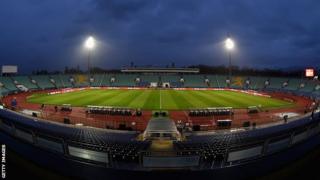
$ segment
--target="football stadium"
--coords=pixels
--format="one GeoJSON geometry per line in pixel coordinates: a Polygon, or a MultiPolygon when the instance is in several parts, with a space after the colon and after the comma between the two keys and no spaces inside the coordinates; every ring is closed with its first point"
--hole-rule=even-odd
{"type": "Polygon", "coordinates": [[[45,166],[67,174],[73,177],[103,177],[109,174],[113,175],[121,172],[155,174],[177,173],[181,171],[209,174],[213,173],[217,176],[238,176],[238,168],[251,168],[257,164],[267,171],[272,159],[282,157],[287,160],[273,164],[273,169],[316,145],[320,127],[320,114],[318,109],[320,90],[319,80],[304,78],[253,77],[233,76],[230,80],[228,75],[198,74],[199,69],[181,68],[124,68],[120,73],[106,74],[39,75],[21,76],[2,76],[0,80],[3,106],[1,106],[1,138],[17,152],[45,166]],[[79,171],[78,168],[87,168],[91,171],[79,171]],[[39,157],[34,159],[35,153],[39,157]]]}
{"type": "MultiPolygon", "coordinates": [[[[312,33],[312,27],[319,27],[318,18],[310,12],[319,13],[318,9],[312,10],[315,5],[288,2],[279,8],[270,3],[255,2],[247,3],[217,3],[210,2],[195,4],[191,2],[138,2],[89,0],[73,2],[31,1],[27,3],[0,2],[0,22],[6,25],[0,32],[0,62],[1,69],[0,84],[0,131],[1,153],[1,178],[13,179],[20,175],[32,179],[215,179],[290,179],[301,169],[299,178],[309,173],[295,163],[305,159],[312,152],[319,152],[320,142],[320,114],[319,47],[317,39],[318,28],[312,33]],[[301,5],[311,11],[299,12],[301,5]],[[16,9],[13,13],[7,9],[16,9]],[[288,169],[293,164],[296,168],[288,169]]],[[[319,157],[305,163],[310,164],[320,159],[319,157]]]]}

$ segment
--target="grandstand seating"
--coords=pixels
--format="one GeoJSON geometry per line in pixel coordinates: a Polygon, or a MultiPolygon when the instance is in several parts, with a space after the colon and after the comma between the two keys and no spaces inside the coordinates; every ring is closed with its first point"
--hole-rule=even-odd
{"type": "Polygon", "coordinates": [[[131,86],[131,87],[135,86],[136,82],[135,81],[136,75],[128,74],[119,74],[116,76],[116,80],[113,84],[113,86],[131,86]]]}
{"type": "Polygon", "coordinates": [[[283,89],[291,90],[295,91],[295,90],[299,89],[300,85],[302,81],[301,79],[290,78],[288,81],[288,86],[283,89]]]}
{"type": "Polygon", "coordinates": [[[72,86],[74,85],[70,82],[70,78],[73,76],[67,75],[59,75],[58,77],[58,81],[60,79],[62,83],[62,86],[66,88],[74,87],[72,86]]]}
{"type": "Polygon", "coordinates": [[[180,82],[180,80],[179,76],[175,75],[163,75],[161,76],[162,82],[170,82],[171,83],[180,82]]]}
{"type": "Polygon", "coordinates": [[[106,152],[110,154],[114,160],[121,161],[132,161],[139,162],[139,152],[147,149],[149,145],[149,142],[145,142],[133,141],[135,134],[122,133],[102,132],[80,128],[73,132],[72,137],[69,137],[68,141],[71,146],[75,146],[86,149],[99,151],[106,152]]]}
{"type": "Polygon", "coordinates": [[[227,76],[217,75],[216,76],[216,80],[219,88],[226,88],[227,86],[226,82],[227,78],[227,76]]]}
{"type": "Polygon", "coordinates": [[[184,77],[184,87],[208,87],[205,82],[204,79],[205,78],[201,75],[186,75],[182,76],[184,77]]]}
{"type": "Polygon", "coordinates": [[[54,80],[54,83],[57,88],[63,88],[64,86],[62,81],[60,77],[60,75],[53,75],[49,76],[49,81],[50,79],[54,80]]]}
{"type": "Polygon", "coordinates": [[[300,91],[307,92],[312,92],[314,89],[316,85],[316,84],[317,83],[312,80],[303,80],[302,82],[304,85],[304,87],[300,89],[300,91]]]}
{"type": "Polygon", "coordinates": [[[21,84],[25,86],[29,89],[38,89],[38,86],[37,85],[32,83],[30,78],[27,76],[14,76],[13,79],[19,83],[17,84],[21,84]]]}
{"type": "Polygon", "coordinates": [[[283,87],[283,83],[288,81],[288,79],[286,78],[270,78],[270,86],[269,84],[268,88],[277,89],[281,89],[283,87]]]}
{"type": "Polygon", "coordinates": [[[104,74],[102,78],[101,85],[104,86],[111,86],[110,80],[112,76],[113,78],[113,75],[111,74],[104,74]]]}
{"type": "Polygon", "coordinates": [[[249,78],[250,80],[250,84],[249,89],[255,89],[260,90],[258,89],[263,89],[265,85],[265,81],[269,78],[263,77],[250,76],[249,78]]]}
{"type": "Polygon", "coordinates": [[[6,88],[11,91],[16,91],[17,89],[15,85],[10,77],[1,77],[0,75],[0,81],[4,86],[6,88]]]}
{"type": "Polygon", "coordinates": [[[10,90],[7,89],[3,87],[0,87],[0,98],[1,96],[1,95],[5,95],[9,94],[10,90]]]}
{"type": "Polygon", "coordinates": [[[28,131],[34,131],[35,134],[43,135],[46,134],[51,134],[52,137],[59,139],[64,139],[68,142],[69,146],[74,146],[85,149],[101,151],[109,153],[114,160],[121,161],[130,161],[139,162],[139,152],[144,151],[150,146],[150,142],[146,141],[135,141],[134,139],[137,134],[133,132],[125,132],[113,130],[103,130],[93,129],[84,127],[72,128],[74,127],[60,126],[58,125],[40,121],[30,121],[31,118],[22,116],[11,112],[1,111],[0,116],[1,119],[5,119],[9,116],[12,120],[11,122],[7,121],[6,124],[11,126],[11,123],[18,123],[20,128],[28,129],[28,131]],[[22,127],[21,123],[24,124],[22,127]]]}
{"type": "MultiPolygon", "coordinates": [[[[209,160],[211,163],[214,159],[215,162],[223,161],[225,157],[226,152],[236,145],[239,146],[244,146],[250,142],[251,146],[256,143],[262,145],[261,140],[264,137],[272,137],[270,134],[280,131],[284,132],[288,129],[290,129],[301,126],[301,124],[310,122],[308,123],[314,124],[308,120],[310,118],[303,118],[305,119],[293,122],[289,126],[285,124],[273,127],[264,128],[264,129],[255,130],[222,134],[210,133],[202,133],[201,135],[195,134],[188,137],[188,141],[179,141],[175,142],[175,146],[176,150],[184,154],[188,154],[190,155],[195,154],[203,156],[205,160],[209,160]],[[255,140],[255,143],[251,142],[255,140]]],[[[310,125],[319,129],[319,124],[315,125],[310,125]]]]}
{"type": "Polygon", "coordinates": [[[312,93],[312,94],[316,96],[316,97],[320,97],[320,90],[318,90],[312,93]]]}
{"type": "Polygon", "coordinates": [[[35,80],[40,88],[43,89],[50,89],[55,88],[54,84],[51,83],[49,77],[45,75],[38,75],[30,77],[35,80]]]}
{"type": "Polygon", "coordinates": [[[219,86],[215,75],[207,75],[206,77],[209,81],[209,87],[215,88],[219,88],[219,86]]]}
{"type": "Polygon", "coordinates": [[[239,89],[243,89],[245,87],[245,83],[247,79],[247,77],[239,76],[235,76],[233,77],[232,77],[230,85],[230,88],[239,89]]]}
{"type": "MultiPolygon", "coordinates": [[[[195,157],[199,159],[199,164],[191,166],[196,170],[211,170],[220,168],[231,167],[263,159],[272,154],[279,154],[286,155],[287,151],[308,140],[320,132],[320,124],[319,113],[313,118],[308,114],[292,119],[287,123],[274,124],[263,127],[251,127],[244,129],[233,131],[196,132],[188,133],[183,141],[173,141],[172,152],[155,152],[150,141],[137,141],[138,132],[132,131],[122,131],[75,126],[52,123],[45,121],[34,121],[34,118],[26,116],[4,109],[0,109],[0,128],[2,132],[21,142],[26,145],[31,144],[32,147],[39,148],[44,152],[48,151],[52,154],[57,154],[67,160],[90,165],[99,165],[103,162],[102,168],[125,169],[144,171],[154,170],[145,166],[144,158],[148,157],[156,159],[167,158],[167,155],[173,158],[173,165],[169,163],[174,168],[178,168],[176,163],[185,162],[178,159],[174,159],[180,157],[184,158],[195,157]]],[[[287,87],[282,88],[282,83],[288,80],[285,78],[270,78],[271,86],[271,90],[279,89],[284,90],[290,90],[294,92],[304,91],[308,95],[320,96],[320,89],[315,90],[315,86],[320,83],[312,80],[302,80],[307,85],[299,90],[295,88],[300,85],[300,79],[289,79],[287,87]]],[[[93,75],[95,80],[91,85],[93,86],[110,85],[110,78],[115,77],[119,81],[114,85],[119,86],[124,85],[128,80],[123,78],[128,77],[133,81],[136,76],[132,75],[105,74],[103,75],[93,75]]],[[[209,87],[226,87],[226,76],[222,76],[208,75],[207,77],[212,83],[209,87]]],[[[191,75],[183,77],[194,87],[206,87],[202,85],[204,77],[203,75],[191,75]]],[[[266,77],[248,77],[251,81],[249,89],[263,89],[266,77]]],[[[150,82],[178,80],[181,76],[155,76],[141,75],[146,77],[150,82]]],[[[0,88],[0,93],[4,94],[11,90],[9,87],[14,85],[11,78],[4,77],[0,77],[0,81],[4,86],[0,88]]],[[[37,82],[40,88],[50,88],[49,84],[51,76],[32,76],[37,82]]],[[[65,81],[69,82],[70,75],[52,75],[59,87],[65,87],[65,81]]],[[[203,111],[205,115],[225,115],[225,111],[216,111],[211,113],[208,111],[203,111]]],[[[244,86],[230,86],[236,88],[240,88],[244,86]]],[[[244,81],[247,77],[241,77],[244,81]]],[[[14,145],[9,148],[16,148],[14,145]]],[[[190,113],[195,113],[195,111],[190,111],[190,113]]],[[[30,157],[34,157],[33,153],[30,157]]]]}
{"type": "MultiPolygon", "coordinates": [[[[74,78],[74,83],[73,83],[75,87],[85,87],[89,86],[90,82],[89,84],[90,79],[87,74],[75,74],[73,75],[72,76],[73,80],[74,78]]],[[[69,78],[70,80],[70,77],[69,78]]]]}
{"type": "Polygon", "coordinates": [[[154,82],[159,82],[159,76],[153,75],[141,75],[140,77],[142,82],[149,82],[147,83],[154,82]]]}
{"type": "Polygon", "coordinates": [[[93,80],[94,80],[91,84],[91,86],[95,87],[99,87],[103,85],[102,84],[104,78],[104,74],[97,74],[93,75],[93,80]]]}
{"type": "MultiPolygon", "coordinates": [[[[208,87],[219,88],[224,88],[228,87],[226,80],[227,80],[227,76],[219,75],[183,75],[184,83],[180,82],[181,75],[160,75],[144,74],[137,76],[136,74],[96,74],[92,75],[94,81],[89,83],[90,79],[88,79],[86,75],[79,75],[34,75],[29,77],[27,76],[0,77],[0,81],[3,85],[1,92],[5,93],[18,90],[14,82],[15,81],[23,85],[29,89],[47,89],[60,88],[81,87],[94,86],[92,87],[107,86],[117,86],[121,87],[126,86],[149,86],[151,82],[169,82],[172,87],[183,87],[204,88],[208,87]],[[140,83],[135,81],[138,76],[140,79],[140,83]],[[70,82],[70,78],[74,78],[74,83],[70,82]],[[110,82],[111,78],[115,78],[115,82],[110,82]],[[209,83],[205,83],[205,79],[209,79],[209,83]],[[33,79],[36,83],[31,83],[33,79]],[[54,83],[50,81],[53,79],[54,83]]],[[[265,88],[272,90],[285,90],[304,93],[310,93],[315,91],[315,87],[320,83],[316,80],[312,80],[295,78],[285,78],[271,77],[273,78],[252,76],[248,77],[242,76],[234,76],[230,83],[230,88],[241,89],[250,89],[261,90],[265,88]],[[269,80],[270,84],[265,87],[265,81],[269,80]],[[246,79],[250,82],[249,86],[246,85],[246,79]],[[287,86],[283,86],[284,82],[288,82],[287,86]],[[302,83],[304,86],[300,87],[302,83]]]]}

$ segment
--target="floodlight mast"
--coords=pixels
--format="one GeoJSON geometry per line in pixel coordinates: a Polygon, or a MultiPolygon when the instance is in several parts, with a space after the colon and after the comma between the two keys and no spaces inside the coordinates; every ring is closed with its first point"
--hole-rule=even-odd
{"type": "Polygon", "coordinates": [[[231,80],[232,72],[231,56],[231,52],[234,48],[234,42],[229,36],[225,41],[225,48],[226,48],[228,52],[229,64],[229,80],[231,80]]]}
{"type": "Polygon", "coordinates": [[[85,42],[85,44],[84,44],[86,49],[88,50],[88,80],[90,80],[91,69],[90,65],[91,57],[92,50],[94,49],[95,45],[95,39],[91,36],[89,36],[85,42]]]}

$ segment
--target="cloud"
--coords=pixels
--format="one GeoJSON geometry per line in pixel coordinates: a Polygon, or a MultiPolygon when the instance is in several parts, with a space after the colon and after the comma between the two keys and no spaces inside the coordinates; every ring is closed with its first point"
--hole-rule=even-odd
{"type": "MultiPolygon", "coordinates": [[[[293,65],[298,66],[312,65],[319,56],[319,40],[320,23],[317,19],[320,15],[319,7],[320,1],[312,0],[301,1],[297,0],[271,0],[267,1],[245,0],[241,1],[235,0],[219,0],[215,1],[205,0],[196,1],[192,0],[134,0],[90,0],[50,1],[26,0],[21,3],[6,0],[1,2],[0,11],[0,23],[7,25],[0,30],[0,38],[5,42],[0,44],[1,52],[0,57],[10,57],[10,61],[22,66],[27,64],[28,60],[39,63],[33,63],[35,68],[45,63],[39,59],[54,59],[58,67],[63,67],[67,59],[74,57],[69,62],[78,62],[82,55],[72,49],[79,47],[86,35],[94,35],[103,45],[94,55],[99,65],[107,67],[120,67],[129,63],[133,60],[140,64],[152,64],[165,65],[174,60],[177,65],[195,64],[199,63],[213,65],[225,64],[225,53],[222,42],[229,32],[236,41],[238,50],[234,54],[235,64],[242,66],[267,66],[272,65],[282,67],[293,65]],[[12,47],[19,47],[23,49],[32,49],[35,51],[21,51],[19,55],[12,53],[12,47]],[[27,57],[23,62],[21,56],[27,57]],[[2,45],[10,43],[9,47],[2,45]],[[15,9],[15,11],[8,11],[8,9],[15,9]]],[[[32,65],[27,65],[31,69],[32,65]]]]}

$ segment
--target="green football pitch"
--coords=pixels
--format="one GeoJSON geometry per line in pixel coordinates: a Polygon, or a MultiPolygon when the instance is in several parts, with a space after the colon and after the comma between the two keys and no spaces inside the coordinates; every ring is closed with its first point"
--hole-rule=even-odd
{"type": "Polygon", "coordinates": [[[89,105],[106,106],[123,107],[138,108],[152,110],[157,110],[161,109],[168,110],[177,110],[195,108],[218,107],[246,108],[249,106],[259,106],[263,108],[288,107],[293,106],[292,103],[272,98],[257,96],[239,92],[219,90],[212,91],[206,90],[161,90],[157,89],[135,90],[119,90],[93,89],[91,90],[86,90],[50,95],[42,93],[37,93],[30,96],[26,99],[29,103],[46,104],[55,105],[70,104],[73,106],[85,106],[89,105]]]}

